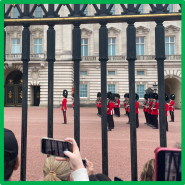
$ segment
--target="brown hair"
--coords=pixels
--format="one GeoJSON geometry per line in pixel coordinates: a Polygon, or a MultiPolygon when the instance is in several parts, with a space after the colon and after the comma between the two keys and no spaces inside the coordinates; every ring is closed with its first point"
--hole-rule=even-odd
{"type": "Polygon", "coordinates": [[[51,156],[47,158],[44,163],[43,167],[44,179],[42,180],[47,181],[68,181],[69,177],[71,173],[70,169],[70,165],[68,161],[57,161],[54,156],[51,156]]]}
{"type": "Polygon", "coordinates": [[[143,169],[143,170],[140,177],[141,181],[154,181],[155,173],[155,161],[156,160],[152,159],[148,161],[147,161],[144,166],[143,169]]]}

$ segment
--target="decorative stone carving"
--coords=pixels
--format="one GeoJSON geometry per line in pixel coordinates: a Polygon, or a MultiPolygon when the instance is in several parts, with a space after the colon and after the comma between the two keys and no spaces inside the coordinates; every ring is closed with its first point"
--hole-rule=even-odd
{"type": "Polygon", "coordinates": [[[33,80],[37,80],[40,76],[39,69],[35,67],[32,69],[31,76],[33,80]]]}
{"type": "Polygon", "coordinates": [[[81,31],[81,35],[82,37],[91,36],[89,35],[93,32],[92,31],[86,28],[82,28],[81,31]]]}
{"type": "Polygon", "coordinates": [[[43,37],[43,29],[39,28],[34,28],[34,29],[30,31],[32,36],[39,38],[43,37]]]}
{"type": "Polygon", "coordinates": [[[147,35],[145,34],[149,33],[150,29],[143,26],[140,26],[136,28],[136,35],[147,35]]]}
{"type": "Polygon", "coordinates": [[[180,32],[180,28],[173,25],[168,25],[170,26],[165,27],[165,34],[173,34],[178,32],[179,30],[180,32]]]}
{"type": "Polygon", "coordinates": [[[110,36],[115,36],[116,35],[117,36],[121,31],[121,30],[114,27],[110,27],[109,29],[108,27],[108,32],[109,36],[112,35],[110,36]]]}
{"type": "Polygon", "coordinates": [[[21,37],[21,27],[17,26],[12,26],[9,28],[11,29],[6,32],[9,34],[11,35],[9,36],[15,36],[13,37],[17,38],[21,37]]]}

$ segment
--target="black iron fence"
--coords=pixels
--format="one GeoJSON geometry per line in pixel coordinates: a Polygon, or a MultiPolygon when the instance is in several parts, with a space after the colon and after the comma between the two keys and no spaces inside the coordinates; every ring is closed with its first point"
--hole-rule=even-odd
{"type": "MultiPolygon", "coordinates": [[[[131,181],[137,181],[137,142],[135,116],[135,60],[137,59],[136,54],[136,33],[135,22],[145,22],[154,21],[156,22],[155,35],[155,60],[157,61],[158,71],[158,82],[159,102],[160,144],[161,147],[166,147],[166,127],[165,122],[164,73],[165,47],[165,30],[163,24],[164,21],[168,21],[181,20],[181,4],[179,4],[179,11],[171,13],[167,9],[169,4],[161,5],[163,4],[149,4],[151,11],[147,14],[140,14],[139,8],[142,4],[137,4],[136,8],[133,4],[120,4],[123,11],[120,15],[112,15],[111,10],[114,4],[112,4],[107,8],[106,4],[102,4],[99,6],[95,4],[92,4],[96,12],[93,16],[85,16],[84,12],[87,6],[85,3],[80,10],[80,4],[68,5],[70,4],[59,4],[55,10],[54,4],[48,4],[48,9],[47,11],[44,4],[34,4],[30,11],[30,4],[24,4],[24,11],[21,10],[20,5],[16,4],[10,4],[4,13],[4,27],[17,25],[19,26],[23,26],[22,37],[22,55],[21,59],[23,62],[23,81],[22,118],[21,152],[21,175],[20,179],[24,181],[26,180],[26,166],[27,132],[27,101],[28,79],[28,63],[30,60],[30,36],[29,25],[48,25],[47,36],[47,57],[46,61],[48,61],[48,137],[53,137],[53,73],[55,58],[55,33],[54,26],[57,24],[73,24],[74,26],[72,33],[73,50],[72,59],[74,62],[74,96],[75,100],[74,113],[74,137],[79,147],[80,147],[80,117],[79,82],[79,66],[81,59],[81,33],[80,24],[91,24],[98,23],[100,24],[99,35],[99,60],[101,63],[101,78],[102,114],[101,118],[102,132],[102,172],[108,176],[108,150],[107,127],[107,103],[106,99],[107,95],[107,88],[106,65],[109,59],[108,54],[108,33],[107,24],[110,23],[127,22],[127,54],[129,78],[130,114],[130,138],[131,160],[131,181]],[[44,13],[43,18],[34,18],[33,14],[37,6],[41,7],[44,13]],[[69,13],[68,17],[60,17],[58,14],[62,6],[67,6],[69,13]],[[11,10],[16,7],[20,15],[16,20],[9,17],[11,10]]],[[[4,48],[6,48],[6,32],[4,29],[4,48]]],[[[6,51],[4,51],[4,60],[6,60],[6,51]]]]}

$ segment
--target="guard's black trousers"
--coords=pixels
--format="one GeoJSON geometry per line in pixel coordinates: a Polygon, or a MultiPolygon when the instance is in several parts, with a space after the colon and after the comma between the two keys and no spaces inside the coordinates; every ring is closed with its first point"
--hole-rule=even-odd
{"type": "Polygon", "coordinates": [[[136,114],[136,128],[140,127],[139,126],[138,114],[136,114]]]}
{"type": "Polygon", "coordinates": [[[98,114],[101,115],[101,108],[98,107],[98,114]]]}
{"type": "Polygon", "coordinates": [[[63,110],[64,123],[67,124],[66,113],[67,112],[63,110]]]}
{"type": "Polygon", "coordinates": [[[166,118],[166,131],[168,131],[168,125],[167,116],[165,116],[166,118]]]}
{"type": "Polygon", "coordinates": [[[152,115],[153,121],[153,126],[157,128],[158,130],[158,115],[152,115]]]}
{"type": "Polygon", "coordinates": [[[170,111],[171,119],[171,121],[175,122],[174,121],[174,111],[170,111]]]}
{"type": "Polygon", "coordinates": [[[144,112],[146,121],[146,123],[149,123],[148,118],[148,112],[144,112]]]}
{"type": "Polygon", "coordinates": [[[148,114],[148,124],[151,124],[151,114],[148,114]]]}
{"type": "Polygon", "coordinates": [[[116,114],[119,118],[120,116],[120,108],[115,108],[114,106],[115,116],[116,114]]]}
{"type": "Polygon", "coordinates": [[[111,131],[112,127],[113,129],[114,127],[113,115],[108,115],[107,113],[107,117],[108,127],[111,131]]]}

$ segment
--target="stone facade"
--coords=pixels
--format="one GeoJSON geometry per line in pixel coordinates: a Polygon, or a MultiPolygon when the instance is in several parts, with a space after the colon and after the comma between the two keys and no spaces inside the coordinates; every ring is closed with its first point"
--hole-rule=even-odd
{"type": "MultiPolygon", "coordinates": [[[[33,86],[40,86],[40,107],[47,107],[48,95],[48,65],[46,59],[47,49],[47,32],[48,26],[35,25],[30,27],[31,37],[30,47],[31,59],[29,63],[28,84],[28,105],[33,106],[33,86]],[[42,53],[34,54],[34,39],[42,39],[42,53]]],[[[72,57],[72,33],[73,25],[55,25],[56,37],[56,60],[54,64],[54,107],[57,107],[62,100],[62,93],[64,89],[68,90],[68,105],[70,106],[72,102],[70,97],[71,92],[74,72],[72,57]]],[[[80,63],[80,71],[86,71],[88,75],[80,76],[80,84],[87,84],[87,97],[81,97],[80,100],[81,104],[88,105],[94,104],[97,93],[101,90],[100,63],[98,60],[99,50],[99,24],[85,24],[80,26],[82,39],[88,39],[88,56],[82,56],[82,60],[80,63]]],[[[128,72],[128,63],[126,59],[126,33],[127,23],[107,23],[109,38],[116,38],[116,56],[109,56],[109,60],[107,63],[107,84],[114,84],[116,89],[116,93],[119,93],[121,97],[121,101],[123,101],[123,95],[129,91],[128,72]],[[108,71],[114,71],[116,75],[109,75],[108,71]]],[[[136,32],[136,37],[143,37],[145,50],[144,55],[138,55],[135,64],[135,71],[136,93],[137,91],[137,85],[145,84],[145,89],[150,87],[153,88],[153,84],[158,81],[157,74],[157,63],[155,60],[155,22],[135,22],[136,32]],[[137,71],[143,71],[144,75],[137,75],[137,71]]],[[[181,21],[164,21],[165,31],[165,36],[175,38],[175,54],[171,55],[168,55],[165,61],[165,91],[169,94],[174,93],[176,96],[175,104],[177,108],[180,108],[181,103],[181,21]]],[[[14,70],[18,70],[22,71],[22,67],[21,54],[14,54],[12,58],[12,39],[20,39],[20,43],[22,43],[21,39],[22,33],[22,27],[14,26],[6,27],[6,60],[4,64],[4,71],[5,81],[8,74],[14,70]]],[[[61,8],[60,13],[61,16],[67,16],[69,13],[66,6],[61,8]]],[[[88,5],[88,15],[93,15],[95,11],[92,5],[88,5]]],[[[120,14],[122,10],[120,5],[115,5],[115,14],[120,14]]],[[[144,13],[148,13],[150,9],[149,5],[144,5],[144,13]]],[[[178,13],[179,5],[173,5],[173,11],[178,13]]],[[[20,51],[22,51],[21,44],[20,45],[20,51]]],[[[142,102],[143,98],[140,98],[140,102],[142,102]]]]}

